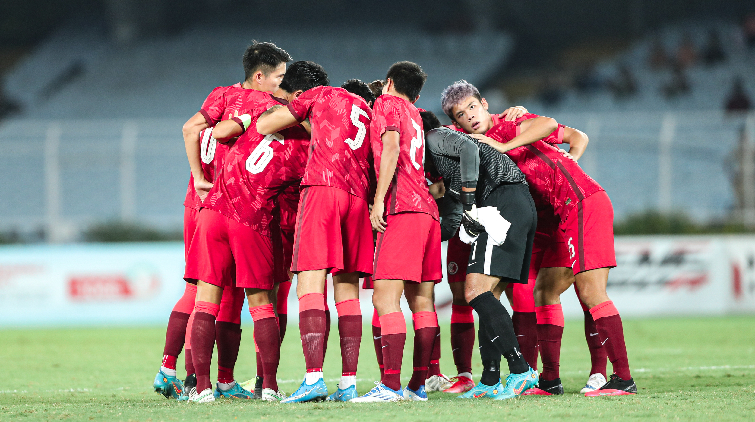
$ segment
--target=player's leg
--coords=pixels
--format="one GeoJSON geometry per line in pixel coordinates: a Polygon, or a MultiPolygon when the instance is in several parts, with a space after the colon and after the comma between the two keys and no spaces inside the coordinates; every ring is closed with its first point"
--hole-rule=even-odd
{"type": "Polygon", "coordinates": [[[606,292],[609,269],[616,265],[613,232],[613,209],[607,194],[603,192],[598,192],[579,202],[576,209],[569,216],[564,225],[565,235],[573,249],[573,269],[581,299],[589,309],[594,320],[599,336],[613,367],[613,373],[607,383],[600,389],[585,395],[615,395],[636,393],[637,388],[630,374],[621,316],[606,292]]]}
{"type": "Polygon", "coordinates": [[[192,344],[192,358],[197,378],[197,385],[193,394],[190,393],[189,401],[202,403],[214,401],[214,395],[210,378],[210,367],[215,341],[215,325],[223,290],[222,287],[199,280],[198,285],[191,338],[192,344]]]}
{"type": "Polygon", "coordinates": [[[177,358],[184,346],[185,337],[189,318],[194,307],[194,303],[196,295],[196,285],[186,281],[185,291],[177,302],[170,315],[166,331],[166,336],[161,366],[153,384],[155,391],[167,397],[177,398],[183,393],[183,385],[177,377],[176,368],[177,358]]]}
{"type": "MultiPolygon", "coordinates": [[[[186,349],[185,360],[190,360],[189,343],[185,342],[188,324],[194,305],[196,294],[196,280],[187,279],[184,292],[175,305],[170,315],[166,331],[166,336],[161,367],[152,385],[155,391],[167,397],[180,398],[183,394],[184,385],[176,378],[176,362],[182,348],[186,349]]],[[[198,214],[196,209],[185,207],[184,212],[184,223],[183,232],[185,251],[185,260],[188,260],[191,241],[195,233],[198,214]]],[[[187,379],[194,373],[193,372],[187,372],[187,379]]]]}
{"type": "Polygon", "coordinates": [[[570,268],[554,267],[541,268],[538,275],[534,291],[534,297],[536,306],[538,343],[542,362],[542,369],[537,394],[542,395],[563,394],[563,388],[561,383],[559,371],[561,342],[564,328],[564,319],[559,296],[570,287],[573,279],[570,268]]]}
{"type": "MultiPolygon", "coordinates": [[[[276,393],[279,391],[277,380],[277,371],[280,360],[280,339],[278,323],[274,310],[273,304],[270,302],[269,293],[269,289],[259,288],[246,288],[245,290],[251,316],[254,322],[254,339],[256,344],[259,349],[262,360],[264,382],[263,383],[263,398],[267,390],[276,393]]],[[[276,401],[281,398],[273,397],[276,401]]]]}
{"type": "MultiPolygon", "coordinates": [[[[591,366],[590,375],[586,384],[580,391],[581,394],[596,390],[603,386],[607,380],[606,376],[607,356],[605,349],[602,345],[594,320],[587,307],[580,299],[579,301],[584,314],[584,330],[586,342],[587,342],[591,360],[591,366]]],[[[578,286],[574,284],[575,293],[579,299],[578,286]]]]}
{"type": "Polygon", "coordinates": [[[197,227],[187,261],[185,277],[198,280],[194,314],[191,330],[191,339],[192,359],[197,378],[197,385],[190,395],[189,400],[195,402],[209,402],[214,400],[210,375],[210,365],[216,336],[215,331],[216,318],[219,312],[219,306],[222,296],[224,281],[230,279],[234,265],[234,257],[228,240],[229,228],[229,220],[220,214],[210,210],[204,210],[199,213],[197,227]]]}
{"type": "Polygon", "coordinates": [[[225,286],[221,300],[219,312],[216,322],[216,345],[218,352],[218,370],[217,387],[215,391],[216,398],[220,397],[244,399],[253,399],[253,394],[235,381],[233,372],[238,356],[242,332],[240,324],[240,316],[245,298],[244,289],[235,287],[230,279],[229,283],[225,286]]]}
{"type": "Polygon", "coordinates": [[[333,276],[334,297],[338,314],[338,327],[342,361],[342,375],[336,392],[328,397],[328,401],[348,401],[358,396],[356,388],[356,376],[362,333],[362,318],[359,297],[359,273],[355,272],[340,273],[333,276]]]}
{"type": "Polygon", "coordinates": [[[413,371],[412,376],[406,387],[402,392],[403,398],[419,401],[427,401],[427,396],[424,390],[424,385],[435,339],[439,330],[437,315],[434,308],[433,298],[434,280],[420,283],[409,282],[405,284],[405,296],[412,312],[414,332],[413,365],[413,371]]]}
{"type": "Polygon", "coordinates": [[[450,328],[450,338],[453,358],[457,371],[457,376],[451,379],[451,384],[442,391],[457,394],[466,392],[474,386],[472,379],[472,356],[475,340],[475,331],[473,310],[466,301],[464,294],[464,283],[471,247],[459,240],[457,235],[448,240],[447,251],[447,270],[449,286],[452,294],[452,310],[450,328]]]}

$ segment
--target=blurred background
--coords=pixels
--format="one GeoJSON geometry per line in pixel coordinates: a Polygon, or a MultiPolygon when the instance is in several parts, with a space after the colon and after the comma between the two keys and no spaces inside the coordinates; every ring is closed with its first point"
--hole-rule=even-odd
{"type": "MultiPolygon", "coordinates": [[[[726,290],[725,304],[709,311],[716,313],[755,309],[755,241],[751,234],[755,229],[755,3],[745,0],[661,0],[505,1],[386,0],[378,2],[336,0],[272,2],[215,0],[31,0],[0,3],[0,155],[4,176],[0,186],[0,244],[0,304],[54,308],[58,304],[80,304],[96,319],[97,312],[140,300],[164,318],[181,290],[182,254],[181,235],[184,197],[189,175],[180,128],[214,87],[242,81],[241,53],[252,40],[271,41],[290,52],[295,60],[312,60],[324,65],[334,86],[352,77],[368,81],[384,77],[389,65],[402,59],[418,62],[430,76],[417,105],[442,115],[439,98],[444,87],[462,78],[478,86],[495,113],[515,104],[587,132],[591,142],[580,163],[609,193],[615,209],[616,225],[617,241],[620,267],[612,272],[611,288],[645,302],[661,289],[706,297],[710,292],[726,290]],[[668,238],[667,233],[693,236],[668,238]],[[128,241],[167,242],[123,244],[128,241]]],[[[32,317],[12,317],[10,311],[0,314],[0,325],[32,323],[32,317]]],[[[667,303],[692,300],[670,295],[667,303]]]]}

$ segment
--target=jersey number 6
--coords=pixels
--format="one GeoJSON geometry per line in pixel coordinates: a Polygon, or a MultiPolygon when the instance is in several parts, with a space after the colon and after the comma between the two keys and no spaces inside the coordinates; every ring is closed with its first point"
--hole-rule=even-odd
{"type": "Polygon", "coordinates": [[[270,144],[274,141],[277,141],[283,144],[284,138],[275,134],[270,134],[265,136],[258,146],[255,148],[246,160],[246,170],[253,174],[257,174],[263,171],[272,159],[274,154],[274,151],[270,144]]]}

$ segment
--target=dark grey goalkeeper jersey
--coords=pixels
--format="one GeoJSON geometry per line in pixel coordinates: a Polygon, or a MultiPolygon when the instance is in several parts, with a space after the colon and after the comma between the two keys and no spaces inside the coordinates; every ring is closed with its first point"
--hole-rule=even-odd
{"type": "Polygon", "coordinates": [[[446,190],[446,197],[438,204],[441,216],[441,234],[443,240],[447,240],[455,234],[461,221],[462,207],[460,199],[461,185],[467,182],[476,182],[477,203],[481,203],[497,187],[504,184],[522,184],[526,185],[525,176],[513,161],[505,154],[500,153],[493,148],[463,133],[444,127],[430,130],[426,135],[426,147],[440,176],[443,177],[446,190]]]}

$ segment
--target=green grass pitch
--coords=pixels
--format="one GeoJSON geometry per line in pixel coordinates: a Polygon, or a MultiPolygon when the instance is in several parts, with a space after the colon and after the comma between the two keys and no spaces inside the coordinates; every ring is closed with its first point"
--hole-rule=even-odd
{"type": "MultiPolygon", "coordinates": [[[[77,420],[205,420],[267,420],[274,421],[299,420],[376,421],[390,419],[397,421],[477,421],[628,420],[755,420],[755,318],[751,317],[627,319],[624,324],[631,368],[639,389],[637,396],[586,398],[577,393],[588,377],[589,358],[580,320],[567,320],[562,351],[561,374],[566,393],[560,397],[526,397],[502,402],[489,400],[462,401],[443,393],[432,393],[426,403],[406,402],[379,404],[313,403],[286,405],[256,401],[221,401],[207,405],[188,404],[166,399],[152,391],[151,384],[160,363],[165,329],[158,327],[136,328],[17,329],[0,330],[0,421],[77,420]]],[[[290,325],[283,346],[279,376],[281,388],[288,394],[297,388],[304,374],[304,363],[296,325],[290,325]]],[[[357,385],[360,394],[366,392],[378,377],[369,325],[365,325],[357,385]]],[[[240,382],[255,376],[251,325],[245,327],[240,355],[235,373],[240,382]]],[[[324,368],[329,389],[334,390],[340,374],[337,328],[334,324],[324,368]]],[[[440,368],[449,376],[454,374],[449,342],[449,327],[442,327],[443,355],[440,368]]],[[[402,382],[407,382],[411,369],[411,337],[404,362],[402,382]]],[[[481,371],[477,353],[473,358],[475,375],[481,371]]]]}

